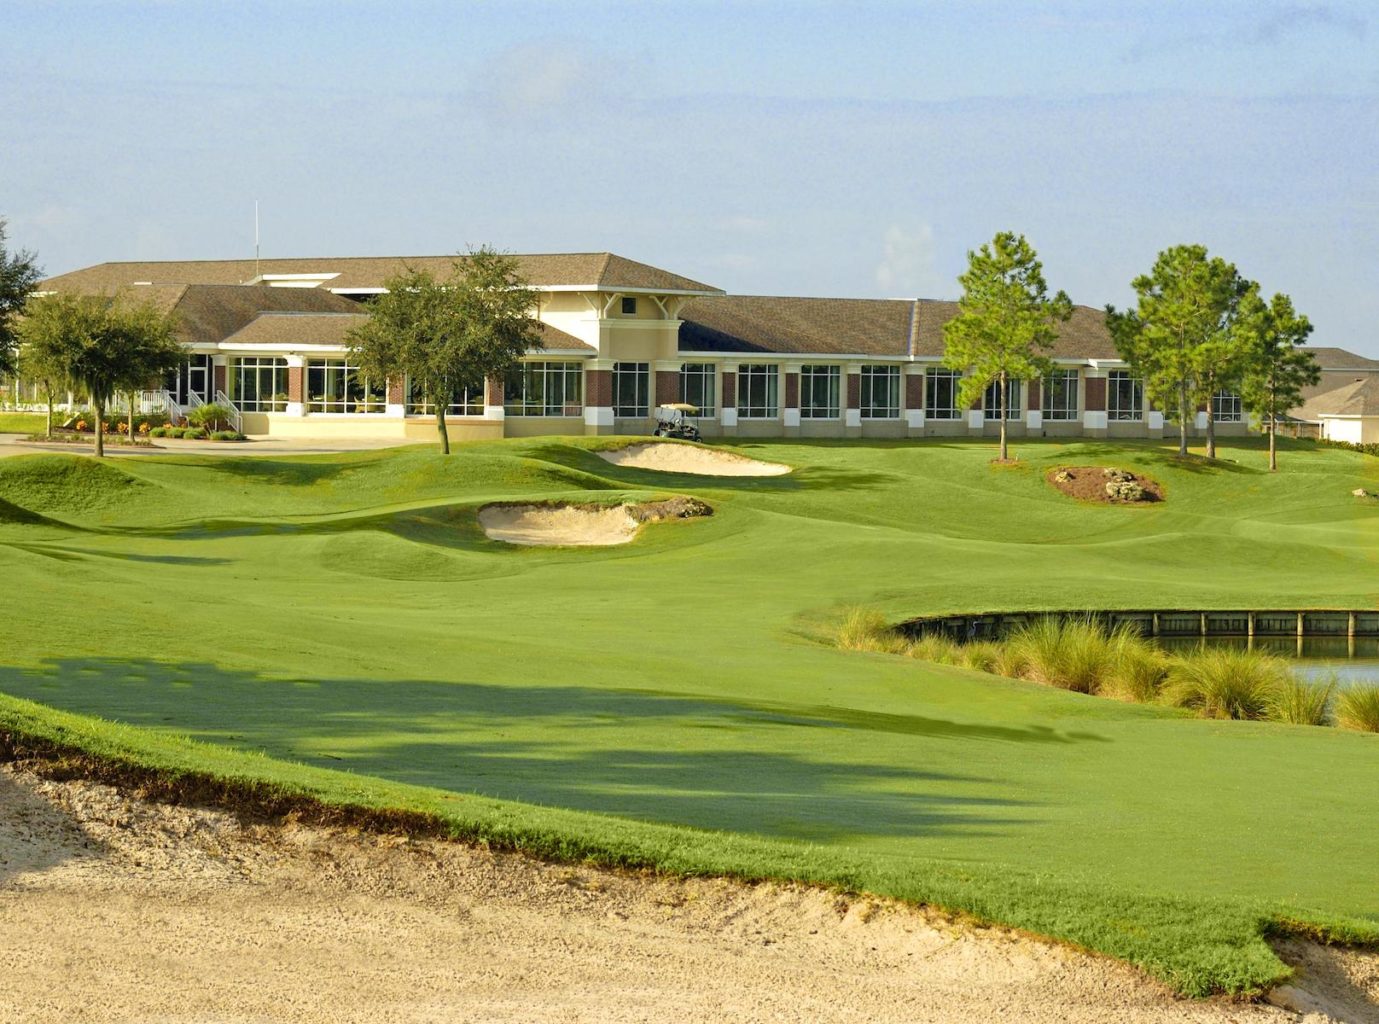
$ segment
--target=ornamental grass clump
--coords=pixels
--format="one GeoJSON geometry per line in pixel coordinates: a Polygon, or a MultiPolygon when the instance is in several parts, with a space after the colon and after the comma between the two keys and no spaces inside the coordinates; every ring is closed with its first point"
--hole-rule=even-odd
{"type": "Polygon", "coordinates": [[[1165,689],[1165,697],[1175,706],[1192,709],[1205,718],[1255,720],[1265,718],[1291,676],[1286,662],[1275,656],[1256,651],[1215,648],[1204,648],[1175,658],[1165,689]]]}
{"type": "Polygon", "coordinates": [[[909,657],[921,660],[950,665],[960,663],[962,646],[942,634],[933,633],[921,636],[910,643],[905,652],[909,657]]]}
{"type": "Polygon", "coordinates": [[[1103,678],[1108,674],[1111,644],[1107,635],[1099,626],[1089,621],[1074,621],[1045,616],[1018,629],[1007,640],[1011,660],[1023,668],[1022,676],[1043,684],[1087,694],[1099,692],[1103,678]]]}
{"type": "Polygon", "coordinates": [[[839,647],[848,650],[896,654],[904,653],[909,645],[905,638],[890,627],[882,614],[872,609],[854,608],[845,615],[836,635],[836,641],[839,647]]]}
{"type": "Polygon", "coordinates": [[[1123,624],[1114,630],[1108,640],[1109,665],[1107,675],[1102,684],[1102,693],[1123,700],[1139,703],[1150,703],[1158,700],[1169,669],[1169,661],[1161,650],[1132,627],[1123,624]]]}
{"type": "Polygon", "coordinates": [[[1337,688],[1337,679],[1334,673],[1325,679],[1306,679],[1294,675],[1287,678],[1269,703],[1268,717],[1274,721],[1302,725],[1323,726],[1329,724],[1332,698],[1337,688]]]}
{"type": "Polygon", "coordinates": [[[999,669],[1003,653],[1002,645],[992,642],[970,642],[959,647],[957,663],[966,668],[982,672],[1002,674],[999,669]]]}
{"type": "Polygon", "coordinates": [[[1336,701],[1335,713],[1338,723],[1345,728],[1370,732],[1379,733],[1379,683],[1359,683],[1341,690],[1336,701]]]}

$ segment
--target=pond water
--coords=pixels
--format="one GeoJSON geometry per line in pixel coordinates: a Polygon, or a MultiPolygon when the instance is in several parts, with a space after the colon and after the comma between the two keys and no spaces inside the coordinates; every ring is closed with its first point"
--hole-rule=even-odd
{"type": "Polygon", "coordinates": [[[1243,636],[1185,637],[1161,637],[1154,640],[1164,650],[1181,651],[1203,647],[1250,648],[1275,654],[1294,662],[1299,673],[1311,677],[1325,677],[1334,674],[1341,686],[1353,682],[1379,682],[1379,637],[1310,637],[1298,638],[1277,636],[1248,638],[1243,636]]]}

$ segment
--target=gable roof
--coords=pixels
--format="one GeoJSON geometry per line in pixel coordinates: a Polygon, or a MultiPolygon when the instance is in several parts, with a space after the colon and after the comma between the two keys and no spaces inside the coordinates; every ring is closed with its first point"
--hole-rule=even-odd
{"type": "Polygon", "coordinates": [[[1352,370],[1379,371],[1379,360],[1368,358],[1341,348],[1305,346],[1304,351],[1311,352],[1318,366],[1324,370],[1352,370]]]}
{"type": "Polygon", "coordinates": [[[1379,416],[1379,374],[1371,374],[1362,379],[1348,383],[1338,388],[1313,396],[1294,414],[1297,418],[1309,421],[1315,421],[1324,416],[1379,416]]]}
{"type": "MultiPolygon", "coordinates": [[[[680,350],[730,353],[811,354],[938,358],[944,353],[942,326],[959,312],[956,301],[844,299],[732,295],[694,299],[681,309],[680,350]]],[[[1056,359],[1118,359],[1101,310],[1078,305],[1069,321],[1058,325],[1058,339],[1050,355],[1056,359]]]]}
{"type": "MultiPolygon", "coordinates": [[[[294,275],[329,276],[317,286],[281,290],[364,290],[381,288],[386,279],[409,268],[426,270],[438,276],[449,276],[460,255],[403,257],[358,257],[175,261],[107,262],[56,276],[45,281],[42,288],[102,292],[137,283],[159,285],[182,284],[243,285],[261,276],[294,275]]],[[[515,255],[522,273],[535,288],[592,287],[607,291],[626,289],[657,292],[720,293],[720,289],[671,272],[607,252],[515,255]]]]}

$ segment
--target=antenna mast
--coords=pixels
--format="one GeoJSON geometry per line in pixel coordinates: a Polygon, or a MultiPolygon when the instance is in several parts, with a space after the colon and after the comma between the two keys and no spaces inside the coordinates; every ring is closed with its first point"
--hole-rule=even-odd
{"type": "Polygon", "coordinates": [[[260,269],[260,239],[259,216],[259,201],[256,199],[254,203],[254,237],[255,259],[255,276],[256,280],[261,276],[260,269]]]}

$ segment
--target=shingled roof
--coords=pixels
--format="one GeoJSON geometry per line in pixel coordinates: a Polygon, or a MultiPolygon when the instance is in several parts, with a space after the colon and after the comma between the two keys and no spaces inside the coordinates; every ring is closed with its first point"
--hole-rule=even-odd
{"type": "Polygon", "coordinates": [[[1370,374],[1364,378],[1312,397],[1294,414],[1299,419],[1314,422],[1323,416],[1379,416],[1379,374],[1370,374]]]}
{"type": "Polygon", "coordinates": [[[1368,358],[1341,348],[1305,346],[1304,350],[1311,353],[1318,366],[1324,370],[1338,371],[1353,370],[1374,371],[1379,370],[1379,360],[1368,358]]]}
{"type": "Polygon", "coordinates": [[[114,291],[121,301],[150,303],[163,312],[172,312],[176,318],[179,339],[185,344],[202,346],[215,345],[243,328],[264,312],[345,314],[360,315],[360,307],[356,302],[330,293],[307,289],[287,289],[262,286],[214,285],[155,285],[123,288],[114,291]]]}
{"type": "MultiPolygon", "coordinates": [[[[298,345],[347,346],[349,332],[368,319],[368,314],[360,311],[356,303],[341,299],[345,305],[353,309],[348,312],[264,312],[223,340],[227,347],[251,345],[291,346],[298,345]]],[[[594,349],[576,337],[542,322],[538,326],[545,350],[594,353],[594,349]]],[[[282,291],[291,289],[269,289],[282,291]]]]}
{"type": "MultiPolygon", "coordinates": [[[[867,300],[734,295],[695,299],[683,307],[679,347],[682,351],[739,353],[858,355],[884,357],[941,357],[944,350],[942,325],[957,314],[957,302],[932,300],[867,300]]],[[[1078,305],[1069,321],[1058,325],[1058,340],[1051,354],[1054,358],[1081,359],[1118,359],[1101,310],[1078,305]]]]}
{"type": "MultiPolygon", "coordinates": [[[[360,257],[179,261],[108,262],[49,278],[41,287],[89,292],[105,292],[136,283],[157,285],[194,284],[240,285],[262,276],[291,275],[333,275],[318,286],[323,290],[360,290],[381,288],[386,279],[409,268],[427,270],[438,276],[449,276],[459,256],[420,256],[412,257],[360,257]]],[[[591,287],[615,291],[620,289],[717,294],[721,289],[607,252],[516,255],[521,273],[535,287],[591,287]]]]}

